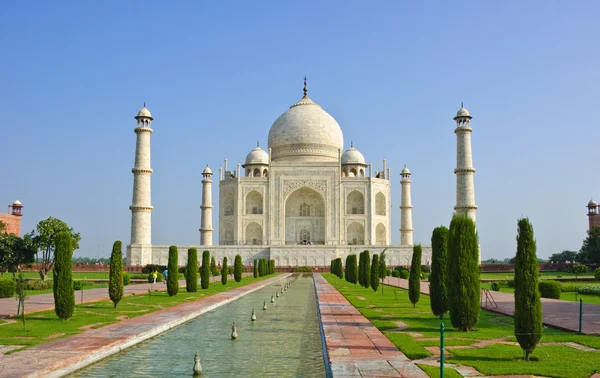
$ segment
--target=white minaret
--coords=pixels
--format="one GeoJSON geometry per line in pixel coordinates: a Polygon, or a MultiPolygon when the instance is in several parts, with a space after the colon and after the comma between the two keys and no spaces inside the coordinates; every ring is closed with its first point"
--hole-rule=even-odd
{"type": "Polygon", "coordinates": [[[477,206],[475,203],[474,184],[474,176],[475,170],[472,163],[471,134],[472,130],[470,126],[470,121],[472,118],[467,110],[461,104],[461,108],[457,113],[454,119],[457,125],[455,132],[457,136],[457,165],[454,171],[456,175],[456,205],[454,208],[456,213],[466,215],[475,222],[477,206]]]}
{"type": "Polygon", "coordinates": [[[201,236],[199,244],[208,246],[212,245],[212,234],[213,230],[212,225],[212,172],[207,165],[202,174],[203,178],[202,183],[203,192],[202,193],[201,218],[201,225],[200,232],[201,236]]]}
{"type": "Polygon", "coordinates": [[[401,235],[401,246],[413,246],[413,237],[412,216],[411,193],[410,188],[411,182],[410,178],[411,174],[408,168],[405,166],[401,172],[401,186],[402,190],[401,197],[401,229],[400,227],[401,235]]]}
{"type": "Polygon", "coordinates": [[[135,163],[132,171],[134,175],[133,194],[132,205],[129,207],[132,213],[131,230],[131,245],[151,245],[151,213],[153,209],[151,202],[151,176],[153,172],[150,166],[151,161],[150,154],[150,138],[153,131],[151,128],[151,123],[153,119],[144,102],[144,107],[140,110],[135,118],[138,124],[134,130],[137,136],[136,146],[135,163]]]}

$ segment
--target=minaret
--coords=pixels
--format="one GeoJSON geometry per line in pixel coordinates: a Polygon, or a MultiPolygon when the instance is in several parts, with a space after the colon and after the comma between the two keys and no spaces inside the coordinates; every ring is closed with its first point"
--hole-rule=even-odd
{"type": "Polygon", "coordinates": [[[212,234],[213,230],[212,225],[212,172],[207,165],[202,174],[203,178],[202,183],[203,192],[202,193],[201,218],[201,225],[200,232],[201,236],[199,244],[207,246],[212,245],[212,234]]]}
{"type": "Polygon", "coordinates": [[[401,172],[401,186],[402,190],[401,199],[401,229],[400,227],[401,235],[401,246],[413,246],[413,237],[412,216],[411,193],[410,188],[411,182],[410,178],[411,174],[408,168],[405,166],[401,172]]]}
{"type": "Polygon", "coordinates": [[[455,132],[457,136],[457,165],[454,171],[456,175],[456,205],[454,208],[457,214],[462,214],[467,216],[475,222],[477,206],[475,203],[474,184],[474,177],[475,169],[473,169],[471,143],[471,132],[470,121],[472,118],[467,110],[461,104],[461,108],[457,113],[454,119],[457,125],[455,132]]]}
{"type": "Polygon", "coordinates": [[[129,207],[132,213],[131,232],[131,245],[151,245],[151,213],[153,209],[151,202],[151,176],[153,172],[150,166],[150,137],[153,132],[151,128],[151,123],[153,119],[144,102],[144,107],[140,110],[135,118],[137,121],[137,126],[134,130],[137,136],[136,146],[135,163],[134,167],[132,171],[134,175],[133,196],[132,205],[129,207]]]}
{"type": "Polygon", "coordinates": [[[588,210],[588,214],[589,226],[588,231],[589,231],[594,227],[600,226],[600,219],[598,211],[598,206],[597,202],[592,199],[591,199],[588,204],[587,206],[588,210]]]}

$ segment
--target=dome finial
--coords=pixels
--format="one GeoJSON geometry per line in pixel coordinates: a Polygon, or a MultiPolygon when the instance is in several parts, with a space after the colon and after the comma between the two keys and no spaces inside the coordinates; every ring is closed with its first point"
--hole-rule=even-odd
{"type": "Polygon", "coordinates": [[[259,142],[257,139],[257,148],[260,147],[259,142]]]}
{"type": "Polygon", "coordinates": [[[144,101],[144,103],[143,107],[146,108],[146,101],[144,101]]]}
{"type": "Polygon", "coordinates": [[[351,148],[353,148],[353,141],[351,141],[351,148]]]}
{"type": "Polygon", "coordinates": [[[463,102],[461,100],[461,108],[464,108],[463,102]]]}
{"type": "Polygon", "coordinates": [[[304,97],[308,96],[307,95],[308,90],[307,87],[307,78],[305,75],[304,80],[304,89],[303,87],[304,97]]]}

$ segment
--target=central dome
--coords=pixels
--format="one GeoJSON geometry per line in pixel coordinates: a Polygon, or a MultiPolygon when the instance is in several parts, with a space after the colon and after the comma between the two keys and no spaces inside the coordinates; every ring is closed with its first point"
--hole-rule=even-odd
{"type": "Polygon", "coordinates": [[[327,162],[338,161],[339,151],[343,146],[343,135],[340,127],[333,117],[323,110],[319,105],[315,103],[305,94],[300,101],[293,105],[274,122],[269,132],[268,144],[271,149],[271,161],[296,161],[327,162]]]}

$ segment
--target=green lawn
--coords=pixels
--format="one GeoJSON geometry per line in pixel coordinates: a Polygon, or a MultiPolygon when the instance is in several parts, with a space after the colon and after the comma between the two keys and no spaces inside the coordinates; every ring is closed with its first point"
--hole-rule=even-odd
{"type": "MultiPolygon", "coordinates": [[[[561,300],[576,302],[579,302],[579,299],[583,299],[583,302],[587,304],[593,304],[600,305],[600,296],[585,294],[577,294],[574,292],[561,292],[561,300]]],[[[514,294],[514,288],[510,288],[504,286],[500,288],[500,292],[514,294]]],[[[481,288],[491,290],[491,282],[481,282],[481,288]]],[[[592,284],[596,284],[600,281],[593,281],[595,282],[580,283],[583,285],[592,284]]]]}
{"type": "MultiPolygon", "coordinates": [[[[54,293],[52,288],[49,289],[39,290],[27,290],[26,293],[27,296],[31,296],[43,294],[50,294],[54,293]]],[[[108,283],[90,283],[88,284],[92,286],[86,286],[84,290],[84,296],[86,290],[97,288],[108,288],[108,283]]],[[[76,290],[75,292],[76,296],[80,295],[80,291],[76,290]]]]}
{"type": "MultiPolygon", "coordinates": [[[[33,313],[26,315],[26,324],[24,330],[20,318],[13,318],[18,322],[10,324],[0,325],[0,345],[16,345],[31,346],[80,333],[89,328],[99,328],[126,318],[133,318],[166,308],[192,301],[221,292],[273,277],[273,275],[255,278],[251,276],[245,277],[238,283],[231,278],[224,287],[220,282],[211,283],[208,289],[202,290],[198,284],[198,292],[192,293],[187,293],[184,287],[179,289],[179,294],[170,298],[166,292],[153,292],[151,296],[147,294],[123,297],[115,310],[110,300],[77,304],[72,318],[65,321],[58,318],[53,310],[33,313]]],[[[27,301],[24,306],[27,310],[27,301]]],[[[78,297],[76,291],[76,302],[78,297]]]]}
{"type": "MultiPolygon", "coordinates": [[[[473,344],[480,340],[504,338],[508,341],[515,341],[513,318],[481,310],[476,330],[468,332],[461,332],[453,329],[449,320],[445,320],[445,344],[453,357],[446,359],[450,363],[458,363],[484,369],[483,373],[489,375],[512,374],[531,374],[558,377],[590,377],[596,368],[600,372],[600,352],[584,352],[568,347],[558,346],[538,347],[533,354],[539,361],[526,363],[520,360],[523,354],[519,346],[494,345],[486,348],[460,349],[453,349],[452,346],[473,344]],[[564,353],[567,347],[573,360],[556,356],[564,353]],[[502,354],[493,353],[489,351],[501,350],[502,354]],[[572,368],[564,370],[567,365],[572,368]]],[[[351,284],[330,274],[322,275],[335,287],[366,317],[378,328],[404,353],[412,360],[432,355],[423,347],[430,346],[439,346],[440,320],[433,316],[430,309],[429,296],[422,295],[415,309],[409,300],[407,290],[394,289],[386,286],[383,294],[351,284]],[[410,327],[404,331],[417,333],[432,340],[421,340],[421,337],[414,337],[406,333],[390,331],[398,326],[394,321],[402,321],[410,327]]],[[[573,342],[600,349],[600,337],[569,333],[554,329],[546,328],[540,342],[573,342]]]]}
{"type": "MultiPolygon", "coordinates": [[[[420,368],[431,377],[438,378],[441,376],[440,373],[440,369],[441,368],[428,365],[420,364],[416,364],[420,368]]],[[[462,378],[462,375],[461,375],[455,370],[451,368],[444,368],[444,377],[447,378],[462,378]]]]}
{"type": "MultiPolygon", "coordinates": [[[[90,279],[109,279],[109,272],[107,271],[105,272],[73,272],[72,275],[73,279],[81,279],[85,278],[90,279]]],[[[35,272],[24,272],[24,276],[27,278],[32,278],[39,279],[40,277],[39,273],[35,272]]],[[[4,273],[4,277],[12,277],[12,273],[4,273]]],[[[51,280],[53,276],[53,273],[49,271],[48,278],[51,280]]],[[[132,274],[137,274],[135,273],[129,273],[132,274]]]]}
{"type": "MultiPolygon", "coordinates": [[[[514,273],[510,272],[499,272],[495,273],[480,273],[480,278],[484,279],[511,280],[514,279],[514,273]]],[[[547,279],[560,277],[565,278],[570,278],[575,279],[575,276],[567,272],[541,272],[542,277],[547,279]]],[[[593,277],[595,272],[588,272],[584,274],[578,276],[580,277],[593,277]]]]}

